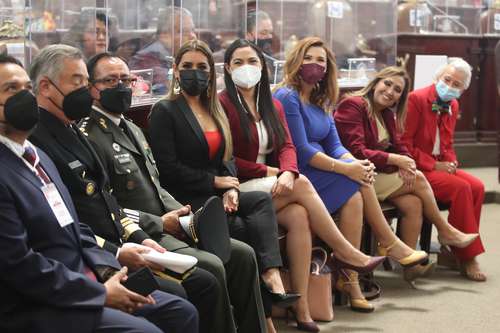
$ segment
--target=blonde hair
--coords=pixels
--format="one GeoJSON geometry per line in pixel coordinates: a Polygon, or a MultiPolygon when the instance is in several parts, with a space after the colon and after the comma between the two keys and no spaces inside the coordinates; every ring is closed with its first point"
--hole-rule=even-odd
{"type": "Polygon", "coordinates": [[[316,85],[311,93],[309,102],[322,108],[327,113],[331,112],[338,99],[339,94],[339,90],[337,82],[337,69],[335,55],[321,39],[317,37],[306,37],[298,42],[296,46],[291,50],[284,64],[284,80],[278,85],[291,87],[300,92],[302,81],[299,72],[307,51],[312,47],[321,47],[325,50],[327,57],[327,67],[325,77],[319,82],[316,85]]]}
{"type": "Polygon", "coordinates": [[[405,83],[403,90],[398,103],[397,104],[396,117],[398,129],[403,132],[406,118],[407,100],[410,89],[411,82],[408,74],[404,67],[390,66],[379,71],[371,81],[362,89],[346,95],[346,97],[357,96],[361,97],[366,101],[369,117],[374,117],[374,102],[373,95],[375,87],[380,81],[391,77],[398,76],[403,78],[405,83]]]}
{"type": "MultiPolygon", "coordinates": [[[[194,39],[183,44],[176,54],[174,61],[177,67],[178,67],[184,54],[191,51],[200,52],[207,58],[210,70],[209,79],[209,85],[207,91],[199,96],[203,106],[208,109],[209,113],[214,119],[216,124],[221,131],[225,141],[225,145],[224,160],[227,161],[231,159],[233,146],[229,123],[226,115],[218,99],[217,92],[214,61],[212,53],[207,44],[200,40],[194,39]]],[[[176,78],[174,77],[170,85],[166,99],[171,100],[177,99],[181,94],[174,92],[176,84],[175,83],[176,78]]]]}

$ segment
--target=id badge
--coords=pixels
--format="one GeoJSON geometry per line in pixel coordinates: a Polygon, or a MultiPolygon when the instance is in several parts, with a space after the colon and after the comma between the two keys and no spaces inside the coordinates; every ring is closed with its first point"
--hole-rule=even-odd
{"type": "Polygon", "coordinates": [[[44,195],[59,223],[62,228],[74,222],[72,217],[54,183],[50,183],[42,187],[41,189],[44,195]]]}

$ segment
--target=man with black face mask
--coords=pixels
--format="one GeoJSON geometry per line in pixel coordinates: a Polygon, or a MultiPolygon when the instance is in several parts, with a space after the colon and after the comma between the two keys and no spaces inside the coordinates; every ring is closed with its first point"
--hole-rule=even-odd
{"type": "Polygon", "coordinates": [[[273,37],[274,31],[272,19],[267,12],[260,10],[253,10],[248,12],[247,17],[247,22],[245,36],[244,38],[258,46],[262,50],[264,58],[266,62],[269,73],[269,77],[270,83],[279,83],[282,79],[282,70],[275,72],[278,59],[276,59],[273,50],[273,37]]]}
{"type": "MultiPolygon", "coordinates": [[[[122,115],[130,109],[132,92],[131,88],[134,81],[124,60],[109,53],[101,53],[88,60],[87,65],[91,87],[90,92],[94,100],[90,115],[81,121],[80,128],[91,143],[100,159],[109,177],[114,196],[122,207],[126,207],[125,213],[154,239],[171,252],[188,246],[187,244],[165,233],[164,222],[171,220],[172,214],[183,215],[189,213],[189,207],[184,207],[163,190],[159,186],[152,153],[141,130],[122,115]],[[167,214],[164,203],[174,212],[167,214]]],[[[216,300],[215,289],[207,290],[207,285],[213,287],[217,283],[213,275],[199,267],[193,274],[182,283],[191,302],[197,307],[200,317],[200,332],[217,332],[212,327],[216,300]]]]}
{"type": "Polygon", "coordinates": [[[0,54],[0,171],[0,222],[0,268],[2,275],[0,282],[0,292],[2,299],[0,306],[0,332],[33,332],[44,333],[65,332],[84,333],[97,331],[102,332],[116,332],[116,328],[120,326],[120,332],[198,332],[197,314],[193,306],[181,298],[156,291],[146,298],[127,289],[121,283],[126,277],[127,269],[121,267],[114,255],[100,248],[95,240],[95,236],[87,225],[80,223],[71,197],[54,164],[46,154],[26,139],[37,124],[40,115],[36,99],[31,93],[31,81],[19,62],[14,58],[0,54]],[[108,271],[118,272],[112,277],[108,271]]]}
{"type": "MultiPolygon", "coordinates": [[[[79,218],[90,226],[99,239],[99,245],[116,255],[119,262],[133,271],[146,267],[162,271],[162,267],[144,260],[141,254],[148,251],[142,247],[120,246],[125,242],[137,243],[164,253],[165,249],[152,239],[120,206],[113,195],[108,176],[98,156],[85,136],[74,122],[89,114],[93,101],[88,88],[88,75],[81,51],[73,47],[65,45],[52,45],[43,49],[33,61],[30,73],[34,83],[34,89],[40,109],[40,123],[29,139],[48,153],[56,165],[74,201],[79,218]]],[[[185,291],[176,282],[158,279],[161,289],[185,297],[185,291]]],[[[205,286],[209,295],[212,291],[214,284],[211,276],[207,273],[205,286]]],[[[196,271],[192,274],[204,274],[196,271]]]]}

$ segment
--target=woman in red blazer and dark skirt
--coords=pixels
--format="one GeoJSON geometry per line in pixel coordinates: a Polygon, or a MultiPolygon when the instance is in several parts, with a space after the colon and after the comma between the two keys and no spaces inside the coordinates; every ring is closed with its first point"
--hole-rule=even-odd
{"type": "MultiPolygon", "coordinates": [[[[218,95],[228,117],[233,139],[234,154],[238,171],[238,177],[241,181],[240,190],[262,190],[271,193],[278,218],[278,223],[287,230],[287,250],[291,274],[292,289],[302,295],[307,295],[307,288],[311,250],[311,232],[319,237],[335,250],[335,257],[354,265],[374,268],[379,259],[371,259],[352,246],[341,234],[314,188],[307,178],[298,172],[295,148],[291,140],[281,103],[272,97],[269,85],[266,64],[260,50],[253,44],[241,39],[230,44],[225,54],[225,82],[227,90],[218,95]]],[[[298,328],[307,331],[319,331],[317,325],[313,322],[308,309],[307,298],[301,298],[295,306],[298,328]]]]}
{"type": "MultiPolygon", "coordinates": [[[[338,131],[344,145],[357,159],[368,159],[375,164],[378,173],[375,179],[374,188],[379,200],[387,200],[397,206],[403,215],[401,226],[401,239],[408,245],[415,248],[420,233],[423,215],[436,226],[439,233],[438,238],[442,245],[452,245],[458,247],[466,247],[478,237],[478,233],[470,234],[464,234],[449,224],[440,213],[432,189],[421,171],[416,169],[416,165],[405,145],[400,141],[400,135],[403,129],[406,113],[406,107],[410,84],[410,80],[405,70],[399,67],[387,67],[379,72],[375,77],[366,87],[344,99],[338,106],[334,116],[338,131]]],[[[405,269],[404,276],[407,281],[411,282],[416,278],[429,272],[434,264],[430,263],[424,266],[416,266],[405,269]]]]}

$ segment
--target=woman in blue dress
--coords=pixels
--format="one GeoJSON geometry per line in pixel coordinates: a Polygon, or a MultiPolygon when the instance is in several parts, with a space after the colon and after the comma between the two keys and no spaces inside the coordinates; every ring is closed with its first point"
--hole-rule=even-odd
{"type": "MultiPolygon", "coordinates": [[[[360,247],[363,218],[365,216],[380,244],[379,250],[383,255],[387,255],[399,262],[402,266],[407,267],[419,264],[427,259],[427,254],[422,251],[415,251],[402,242],[392,231],[386,221],[372,185],[375,174],[373,164],[367,160],[357,160],[343,147],[338,135],[331,112],[338,98],[337,72],[334,55],[320,38],[309,37],[300,41],[287,57],[284,69],[284,80],[274,95],[283,105],[292,138],[297,150],[299,169],[313,184],[331,214],[339,211],[340,219],[339,228],[344,235],[356,248],[360,247]]],[[[357,273],[350,270],[341,270],[336,284],[337,289],[349,295],[352,310],[371,312],[374,308],[364,297],[359,286],[357,273]]]]}

